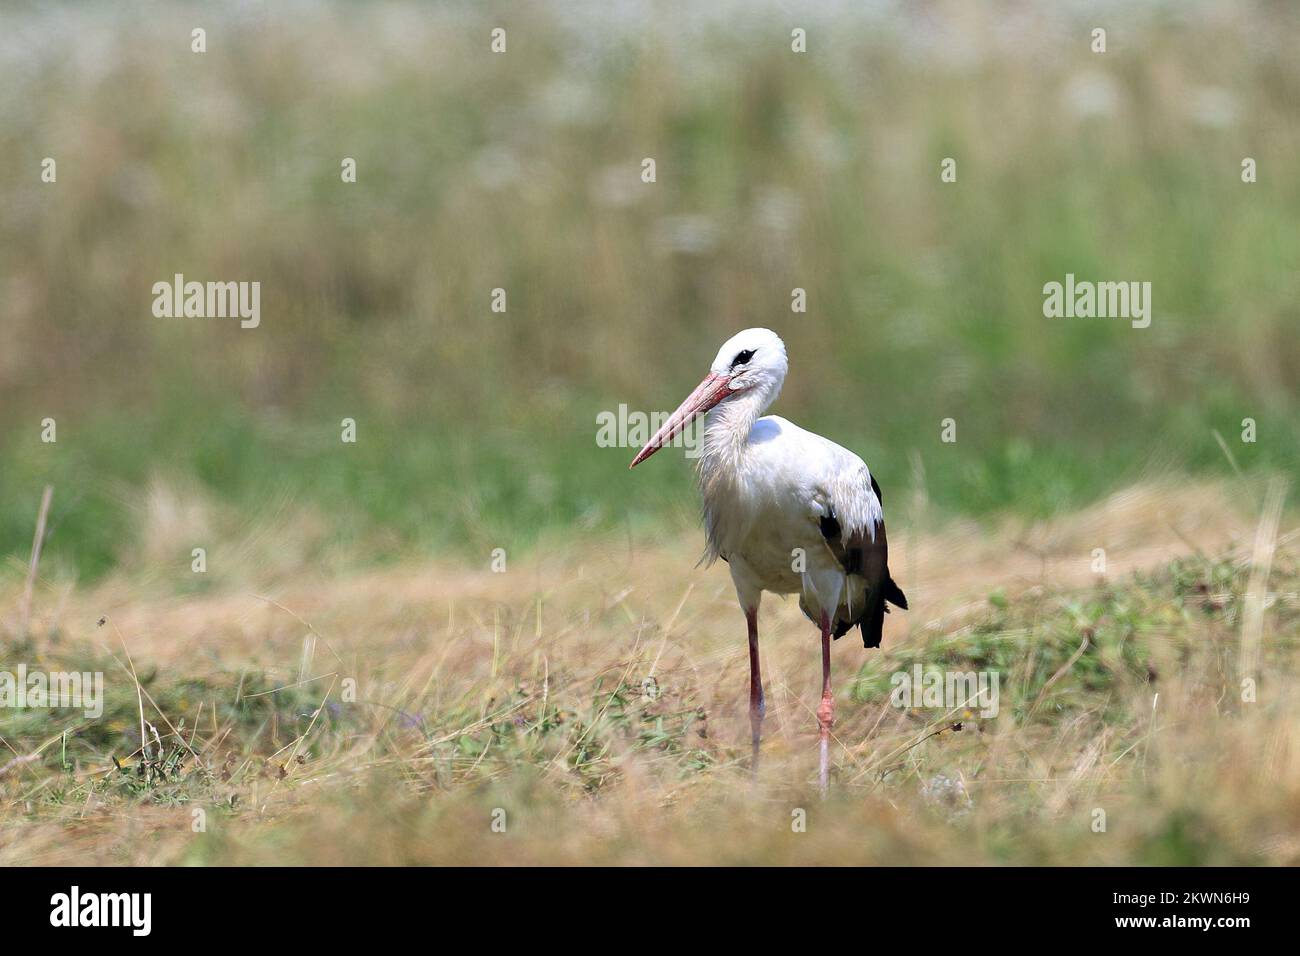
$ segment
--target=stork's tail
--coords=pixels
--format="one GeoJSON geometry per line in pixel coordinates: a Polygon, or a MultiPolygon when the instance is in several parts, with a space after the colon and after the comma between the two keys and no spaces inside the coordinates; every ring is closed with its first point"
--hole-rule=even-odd
{"type": "Polygon", "coordinates": [[[884,617],[889,611],[888,603],[905,610],[909,608],[905,594],[887,572],[883,587],[868,589],[867,601],[862,617],[857,621],[866,648],[879,647],[882,642],[884,617]]]}

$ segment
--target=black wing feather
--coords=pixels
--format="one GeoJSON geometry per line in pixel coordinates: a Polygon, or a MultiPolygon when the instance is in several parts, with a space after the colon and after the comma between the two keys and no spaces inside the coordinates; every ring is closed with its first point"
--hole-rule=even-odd
{"type": "MultiPolygon", "coordinates": [[[[887,538],[883,521],[876,527],[874,538],[860,531],[850,535],[846,543],[843,538],[841,525],[833,511],[819,519],[820,530],[830,549],[846,573],[864,578],[866,582],[866,594],[858,615],[852,619],[836,619],[832,636],[838,639],[856,625],[860,628],[865,647],[879,647],[882,639],[884,615],[889,612],[888,603],[903,609],[908,609],[907,597],[890,575],[887,564],[888,553],[887,538]]],[[[879,501],[884,499],[873,475],[870,483],[879,501]]]]}

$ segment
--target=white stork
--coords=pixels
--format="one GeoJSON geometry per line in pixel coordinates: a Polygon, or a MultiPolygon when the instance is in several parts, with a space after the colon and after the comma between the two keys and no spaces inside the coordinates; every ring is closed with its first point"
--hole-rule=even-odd
{"type": "Polygon", "coordinates": [[[784,343],[772,330],[753,327],[738,333],[721,346],[709,373],[631,461],[633,468],[682,432],[695,417],[707,413],[698,471],[707,537],[706,564],[719,557],[728,562],[737,595],[748,624],[753,771],[756,775],[765,706],[758,651],[757,614],[763,590],[783,594],[800,593],[800,608],[820,628],[822,653],[822,700],[817,712],[820,731],[819,784],[824,794],[827,785],[829,736],[833,720],[833,698],[830,682],[830,641],[858,625],[866,647],[879,647],[887,602],[906,610],[906,597],[890,576],[880,489],[859,456],[778,416],[762,416],[781,390],[788,366],[784,343]]]}

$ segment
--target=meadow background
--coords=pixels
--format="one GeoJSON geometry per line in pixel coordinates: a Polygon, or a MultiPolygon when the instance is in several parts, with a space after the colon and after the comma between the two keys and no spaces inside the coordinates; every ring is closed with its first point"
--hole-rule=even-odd
{"type": "MultiPolygon", "coordinates": [[[[629,476],[630,449],[596,448],[596,414],[619,408],[668,411],[697,382],[720,342],[743,326],[769,325],[786,338],[792,369],[776,411],[861,453],[879,479],[903,553],[932,601],[947,600],[934,563],[960,543],[989,563],[955,606],[995,615],[977,626],[1030,640],[1038,613],[1006,600],[1030,571],[998,562],[1032,528],[1075,528],[1080,513],[1187,551],[1186,532],[1142,523],[1159,511],[1216,531],[1191,541],[1198,571],[1165,565],[1136,592],[1163,614],[1189,594],[1234,593],[1208,610],[1241,609],[1266,482],[1300,465],[1300,230],[1300,9],[1289,3],[936,3],[919,3],[509,3],[6,3],[0,14],[0,591],[13,608],[22,592],[42,488],[55,488],[30,634],[9,622],[3,659],[112,663],[133,640],[167,701],[209,736],[208,763],[238,740],[236,768],[261,767],[284,741],[326,732],[342,764],[358,727],[296,722],[315,705],[270,693],[313,670],[306,649],[277,642],[325,639],[321,620],[269,623],[235,597],[291,593],[348,632],[331,639],[366,657],[388,713],[419,714],[413,743],[367,725],[377,766],[424,767],[447,735],[458,755],[414,790],[505,778],[537,761],[526,747],[500,767],[484,756],[479,724],[507,692],[535,702],[547,654],[500,643],[503,634],[546,636],[546,608],[565,574],[607,565],[557,609],[569,627],[592,628],[567,660],[574,676],[626,666],[627,594],[653,568],[665,636],[686,581],[706,582],[719,656],[744,649],[723,576],[689,571],[699,545],[690,468],[664,455],[629,476]],[[151,286],[180,272],[188,279],[261,281],[261,327],[242,331],[235,320],[153,318],[151,286]],[[1154,321],[1043,318],[1042,286],[1070,272],[1081,279],[1151,281],[1154,321]],[[455,634],[491,655],[448,666],[457,706],[398,679],[455,634]],[[482,578],[497,547],[528,581],[482,578]],[[93,625],[107,608],[139,624],[119,638],[93,625]],[[1113,513],[1105,504],[1134,487],[1165,489],[1113,513]],[[211,728],[195,702],[230,697],[211,728]],[[253,672],[258,692],[283,707],[241,705],[253,672]],[[1108,29],[1108,53],[1090,52],[1091,27],[1108,29]],[[492,27],[507,29],[508,53],[489,52],[492,27]],[[192,574],[190,551],[207,547],[209,572],[192,574]],[[808,53],[791,53],[791,28],[808,30],[808,53]],[[45,156],[58,160],[58,184],[39,181],[45,156]],[[342,418],[358,421],[357,444],[340,443],[342,418]],[[357,159],[358,183],[340,182],[342,158],[357,159]],[[958,182],[939,181],[942,158],[958,160],[958,182]],[[411,596],[411,567],[438,582],[411,596]],[[207,53],[189,51],[194,26],[207,29],[207,53]],[[57,444],[40,441],[42,418],[57,420],[57,444]],[[790,311],[792,288],[807,289],[807,313],[790,311]],[[1258,161],[1258,183],[1240,181],[1245,156],[1258,161]],[[490,311],[493,288],[507,289],[508,312],[490,311]],[[657,183],[640,181],[642,158],[656,159],[657,183]],[[942,419],[957,420],[957,442],[940,441],[942,419]],[[1239,440],[1245,417],[1257,421],[1258,441],[1239,440]]],[[[67,834],[58,809],[31,809],[29,783],[60,807],[111,798],[120,810],[158,795],[135,777],[117,790],[96,774],[133,751],[135,684],[117,682],[117,723],[8,725],[14,757],[38,745],[46,774],[8,794],[52,834],[67,834]]],[[[673,773],[738,766],[739,756],[680,746],[706,680],[681,657],[681,719],[637,747],[674,746],[673,773]]],[[[1102,859],[1202,862],[1227,840],[1190,841],[1185,818],[1102,859]]],[[[566,727],[544,763],[575,770],[612,757],[566,727]]],[[[1075,646],[1064,640],[1025,672],[1023,718],[1075,646]]],[[[1293,860],[1297,844],[1261,839],[1231,860],[1293,860]]],[[[970,625],[922,613],[906,626],[948,636],[970,625]]],[[[158,858],[238,859],[227,844],[158,858]]],[[[208,799],[212,769],[169,801],[208,799]]],[[[1071,858],[1047,835],[1029,859],[1060,862],[1071,858]]],[[[1059,600],[1104,618],[1112,597],[1059,600]]],[[[889,845],[876,858],[924,861],[926,850],[889,845]]],[[[1069,577],[1035,584],[1036,595],[1095,582],[1069,577]]],[[[1085,562],[1101,533],[1065,535],[1085,562]]],[[[588,727],[610,729],[609,703],[588,713],[588,727]]],[[[525,731],[552,729],[544,701],[525,731]]],[[[1132,740],[1103,733],[1119,762],[1132,740]]],[[[1134,703],[1122,727],[1145,734],[1134,703]]],[[[999,848],[1020,830],[1003,820],[999,848]]]]}
{"type": "Polygon", "coordinates": [[[237,539],[296,513],[303,561],[520,548],[550,529],[610,530],[668,514],[685,527],[694,519],[689,469],[662,465],[628,479],[624,451],[595,449],[596,413],[609,409],[671,410],[735,329],[768,324],[788,339],[792,369],[779,411],[860,451],[898,509],[921,496],[944,514],[1053,513],[1170,468],[1228,473],[1214,430],[1230,440],[1238,465],[1294,468],[1300,458],[1299,374],[1300,222],[1299,14],[1291,4],[1112,4],[1091,18],[1054,3],[827,5],[806,14],[810,53],[790,53],[789,28],[806,19],[772,5],[725,4],[714,12],[645,4],[248,4],[218,5],[94,4],[5,6],[2,52],[3,257],[0,261],[0,552],[26,552],[43,483],[60,491],[45,561],[82,579],[181,547],[138,512],[141,503],[179,484],[217,510],[214,530],[237,539]],[[195,279],[259,279],[264,319],[256,331],[225,321],[153,319],[151,285],[178,272],[195,279]],[[1116,320],[1044,320],[1041,286],[1065,276],[1153,282],[1154,323],[1143,331],[1116,320]],[[1094,20],[1109,27],[1109,53],[1095,55],[1083,39],[1094,20]],[[484,36],[498,21],[512,38],[507,56],[488,53],[484,36]],[[190,53],[189,29],[207,23],[209,53],[190,53]],[[341,418],[358,420],[359,443],[340,446],[341,418]],[[59,161],[57,186],[36,176],[45,155],[59,161]],[[358,159],[359,183],[340,182],[341,157],[358,159]],[[1241,157],[1259,161],[1259,183],[1240,182],[1241,157]],[[940,159],[958,159],[958,183],[939,182],[940,159]],[[1244,416],[1260,423],[1256,445],[1238,441],[1244,416]],[[40,443],[43,417],[58,421],[58,446],[40,443]],[[808,313],[790,312],[792,288],[807,289],[808,313]],[[939,441],[944,417],[959,422],[955,446],[939,441]],[[508,290],[508,313],[489,311],[494,287],[508,290]],[[645,156],[657,159],[658,183],[639,181],[645,156]]]}

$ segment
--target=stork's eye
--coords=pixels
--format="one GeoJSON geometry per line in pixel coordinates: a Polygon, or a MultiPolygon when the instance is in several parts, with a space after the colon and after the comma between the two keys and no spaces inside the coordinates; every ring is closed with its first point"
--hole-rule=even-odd
{"type": "Polygon", "coordinates": [[[738,365],[746,363],[751,360],[755,352],[754,350],[744,350],[738,353],[731,364],[731,368],[734,368],[738,365]]]}

